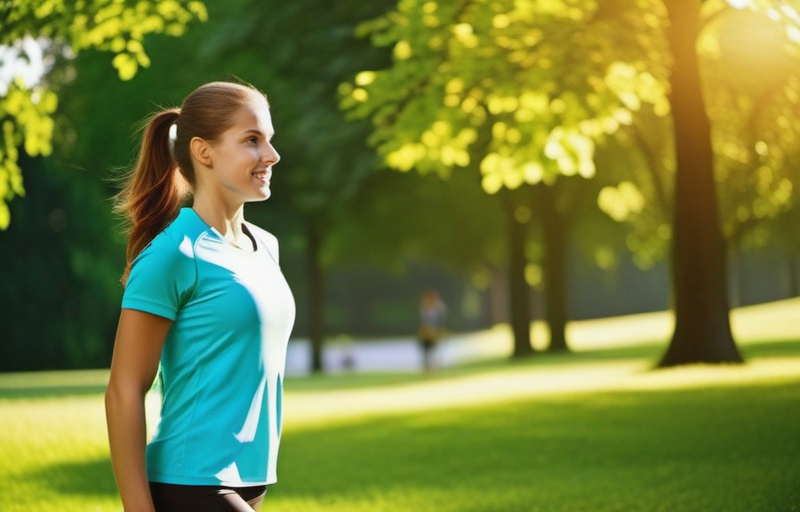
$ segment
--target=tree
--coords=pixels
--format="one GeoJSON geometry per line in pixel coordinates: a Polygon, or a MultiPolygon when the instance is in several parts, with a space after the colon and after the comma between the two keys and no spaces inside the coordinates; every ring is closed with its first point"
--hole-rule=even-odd
{"type": "Polygon", "coordinates": [[[0,230],[8,228],[10,220],[8,201],[24,194],[21,170],[18,164],[20,146],[30,156],[51,154],[54,117],[58,102],[57,88],[69,76],[59,76],[57,62],[72,59],[85,49],[94,48],[115,53],[113,64],[123,81],[132,78],[140,67],[147,67],[150,62],[143,45],[145,35],[161,32],[172,35],[181,35],[192,18],[206,19],[204,3],[194,0],[159,0],[137,1],[93,0],[78,2],[59,0],[45,0],[37,2],[3,2],[0,6],[0,24],[4,28],[0,34],[0,68],[13,68],[3,73],[7,78],[0,82],[0,119],[3,133],[0,139],[0,230]],[[48,73],[55,68],[56,74],[48,73]]]}
{"type": "MultiPolygon", "coordinates": [[[[666,77],[666,66],[648,66],[649,61],[663,62],[664,41],[656,36],[643,41],[639,34],[662,23],[660,12],[629,2],[578,2],[565,0],[542,3],[495,0],[466,0],[448,3],[402,0],[394,11],[361,27],[377,46],[393,46],[394,66],[378,71],[364,70],[343,87],[343,106],[355,117],[371,117],[375,127],[371,140],[390,167],[403,171],[412,169],[444,175],[451,169],[470,169],[481,174],[484,190],[491,194],[538,184],[553,186],[558,176],[595,176],[594,150],[606,137],[632,121],[643,103],[651,103],[662,116],[668,111],[660,76],[666,77]]],[[[525,230],[519,228],[518,204],[504,201],[511,216],[509,244],[511,254],[512,294],[516,356],[529,353],[529,317],[525,312],[525,294],[519,288],[527,260],[520,256],[525,230]]],[[[566,281],[560,278],[556,254],[548,257],[552,307],[562,310],[566,295],[555,290],[566,281]]],[[[564,348],[561,312],[552,316],[557,348],[564,348]]],[[[560,243],[548,229],[549,241],[560,243]]],[[[542,195],[543,206],[549,196],[542,195]]]]}
{"type": "Polygon", "coordinates": [[[118,281],[124,261],[122,246],[113,234],[113,221],[109,214],[110,206],[100,182],[90,173],[74,169],[63,162],[63,155],[57,147],[49,158],[20,156],[19,166],[24,170],[28,197],[9,204],[13,221],[5,231],[0,232],[0,266],[3,276],[0,288],[0,324],[2,328],[0,351],[0,371],[22,371],[73,368],[99,368],[108,366],[118,317],[121,292],[118,281]]]}
{"type": "MultiPolygon", "coordinates": [[[[743,163],[748,170],[759,165],[757,172],[732,172],[728,166],[725,181],[734,181],[739,175],[755,178],[756,187],[749,185],[745,201],[751,202],[749,207],[743,205],[741,195],[736,208],[737,222],[731,223],[728,218],[729,234],[735,236],[738,226],[746,230],[750,214],[763,219],[786,207],[791,199],[792,180],[779,175],[786,166],[781,157],[786,153],[797,153],[797,144],[774,139],[784,137],[797,138],[774,124],[744,144],[724,144],[722,158],[715,161],[712,149],[712,132],[703,96],[697,51],[702,19],[700,1],[666,3],[671,22],[670,41],[675,62],[671,80],[671,100],[675,130],[676,161],[675,210],[673,252],[673,282],[676,324],[670,344],[660,363],[664,366],[697,362],[741,362],[742,358],[737,349],[730,330],[726,280],[726,256],[714,178],[714,163],[730,163],[730,148],[745,148],[743,163]]],[[[770,106],[793,97],[796,104],[799,89],[795,65],[784,70],[773,65],[781,62],[780,49],[798,56],[798,37],[793,45],[777,19],[783,18],[796,33],[800,20],[797,10],[789,6],[783,11],[789,16],[780,16],[780,11],[773,11],[772,20],[749,16],[750,23],[761,23],[761,31],[783,40],[783,45],[773,46],[773,56],[768,60],[759,59],[759,67],[772,65],[774,69],[767,78],[759,78],[755,91],[748,91],[751,102],[741,102],[741,89],[737,95],[733,84],[727,83],[717,90],[734,90],[742,105],[753,104],[744,120],[751,138],[761,116],[770,115],[770,106]]],[[[775,9],[771,2],[752,2],[751,8],[775,9]]],[[[716,136],[724,135],[725,125],[721,123],[716,136]]],[[[738,74],[744,84],[753,83],[745,76],[738,74]]],[[[724,31],[718,39],[722,45],[726,44],[724,31]]],[[[717,12],[731,13],[718,8],[717,12]]],[[[761,52],[770,50],[760,47],[761,52]]]]}
{"type": "Polygon", "coordinates": [[[769,243],[790,243],[797,239],[797,231],[783,231],[776,220],[797,206],[800,193],[796,184],[800,183],[800,137],[800,117],[795,115],[800,97],[800,36],[800,16],[792,15],[788,5],[777,11],[770,1],[739,9],[706,6],[705,26],[698,42],[707,108],[712,122],[712,142],[715,149],[717,180],[726,184],[721,190],[720,204],[724,235],[731,247],[756,247],[769,243]]]}
{"type": "MultiPolygon", "coordinates": [[[[790,29],[800,24],[790,5],[770,2],[731,2],[736,8],[721,0],[705,0],[700,14],[702,27],[696,40],[705,106],[711,123],[712,146],[714,150],[714,170],[723,235],[731,258],[736,258],[739,251],[768,245],[775,250],[788,250],[797,236],[796,224],[787,221],[798,202],[796,183],[800,182],[796,160],[799,154],[797,116],[790,114],[796,111],[800,88],[800,42],[790,29]]],[[[627,242],[638,265],[647,268],[667,254],[674,200],[673,187],[675,176],[673,127],[670,119],[646,114],[644,105],[637,122],[615,136],[617,143],[628,147],[627,151],[614,153],[614,163],[631,170],[621,183],[608,183],[598,198],[602,209],[630,229],[627,242]]],[[[732,271],[731,298],[738,300],[737,277],[732,271]]]]}
{"type": "Polygon", "coordinates": [[[659,366],[668,366],[690,362],[742,362],[732,336],[727,299],[727,276],[724,244],[719,217],[716,187],[714,180],[710,125],[703,101],[696,47],[697,37],[700,27],[700,0],[666,3],[670,24],[669,38],[674,62],[671,78],[671,101],[675,131],[676,175],[672,263],[675,318],[675,329],[668,349],[659,366]]]}
{"type": "MultiPolygon", "coordinates": [[[[630,236],[627,243],[644,263],[658,257],[666,240],[672,236],[676,333],[663,364],[703,361],[740,361],[727,319],[725,257],[714,177],[711,129],[702,99],[696,48],[700,19],[700,2],[599,3],[566,1],[545,3],[472,0],[445,7],[434,2],[400,1],[396,11],[366,26],[376,44],[394,44],[395,62],[392,69],[358,74],[343,103],[358,116],[371,116],[376,127],[372,140],[392,167],[430,172],[445,167],[466,168],[470,159],[479,158],[486,192],[540,182],[551,185],[559,174],[580,174],[597,180],[594,160],[600,147],[636,148],[646,179],[635,179],[636,173],[612,171],[597,201],[618,220],[648,218],[649,229],[630,236]],[[490,125],[493,137],[487,151],[475,151],[476,128],[490,125]],[[673,107],[674,137],[667,136],[667,115],[673,107]],[[674,171],[675,195],[665,177],[674,171]],[[676,146],[674,160],[665,148],[672,143],[676,146]],[[673,210],[672,227],[663,219],[673,210]]],[[[736,207],[739,217],[753,213],[762,218],[785,211],[793,202],[792,179],[764,168],[761,187],[741,188],[750,205],[736,207]]],[[[798,10],[791,5],[764,1],[738,2],[765,11],[770,19],[789,18],[788,39],[797,39],[798,10]]],[[[777,154],[792,130],[777,130],[769,134],[775,142],[753,141],[756,154],[777,154]]],[[[782,80],[776,90],[789,111],[798,97],[795,78],[782,80]]],[[[706,11],[732,11],[722,1],[708,1],[706,11]]],[[[771,156],[771,163],[786,170],[785,160],[771,156]]],[[[792,123],[783,115],[784,128],[792,123]]]]}

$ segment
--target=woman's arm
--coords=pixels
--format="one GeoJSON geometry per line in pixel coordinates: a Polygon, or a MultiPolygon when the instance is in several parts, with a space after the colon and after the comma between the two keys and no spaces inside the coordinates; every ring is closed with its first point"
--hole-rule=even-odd
{"type": "Polygon", "coordinates": [[[172,324],[172,320],[136,310],[122,309],[116,337],[109,382],[105,397],[106,412],[109,440],[113,469],[125,512],[153,512],[153,506],[148,484],[145,465],[146,425],[144,399],[155,378],[164,341],[172,324]]]}

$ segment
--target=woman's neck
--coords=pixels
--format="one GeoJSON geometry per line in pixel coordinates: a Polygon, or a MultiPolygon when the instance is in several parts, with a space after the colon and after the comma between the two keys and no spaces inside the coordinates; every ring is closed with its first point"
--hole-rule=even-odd
{"type": "Polygon", "coordinates": [[[229,205],[221,200],[216,200],[210,196],[196,195],[194,199],[192,207],[202,220],[215,229],[228,241],[236,246],[245,247],[250,243],[250,238],[244,233],[243,228],[244,219],[243,210],[243,204],[233,205],[229,205]]]}

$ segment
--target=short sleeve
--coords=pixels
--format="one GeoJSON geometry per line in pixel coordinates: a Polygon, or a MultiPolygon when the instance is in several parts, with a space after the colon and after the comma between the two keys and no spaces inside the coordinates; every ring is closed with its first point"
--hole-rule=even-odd
{"type": "Polygon", "coordinates": [[[122,308],[138,310],[175,320],[179,310],[183,306],[194,287],[197,275],[192,243],[187,236],[179,242],[163,233],[139,254],[133,262],[123,295],[122,308]]]}

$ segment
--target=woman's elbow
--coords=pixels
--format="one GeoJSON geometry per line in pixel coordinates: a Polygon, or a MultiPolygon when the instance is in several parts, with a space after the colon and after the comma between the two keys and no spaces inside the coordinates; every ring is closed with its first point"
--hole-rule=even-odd
{"type": "Polygon", "coordinates": [[[105,409],[107,414],[112,412],[121,408],[126,408],[144,402],[146,390],[146,386],[143,386],[131,383],[122,383],[112,379],[107,386],[105,394],[105,409]]]}

